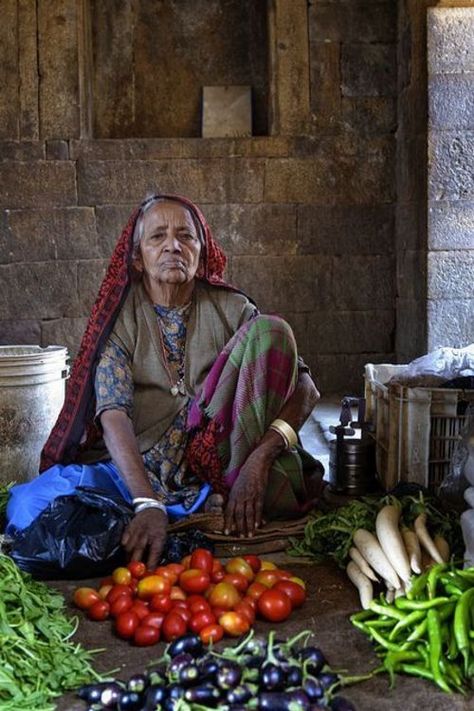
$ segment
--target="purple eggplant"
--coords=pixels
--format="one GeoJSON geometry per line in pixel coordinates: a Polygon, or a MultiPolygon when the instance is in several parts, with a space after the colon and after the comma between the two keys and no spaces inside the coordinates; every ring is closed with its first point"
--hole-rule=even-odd
{"type": "Polygon", "coordinates": [[[167,688],[167,697],[170,699],[178,700],[184,697],[185,692],[185,688],[181,685],[176,683],[171,683],[167,688]]]}
{"type": "Polygon", "coordinates": [[[184,687],[188,687],[193,685],[197,682],[200,677],[200,673],[197,664],[189,664],[180,668],[178,675],[178,682],[184,687]]]}
{"type": "Polygon", "coordinates": [[[116,682],[110,682],[103,690],[100,699],[100,704],[105,708],[116,708],[117,704],[121,697],[124,690],[123,687],[116,682]]]}
{"type": "Polygon", "coordinates": [[[300,688],[289,692],[263,692],[258,695],[258,709],[261,711],[309,711],[311,704],[308,698],[300,688]]]}
{"type": "Polygon", "coordinates": [[[149,681],[147,677],[143,674],[136,674],[129,679],[127,683],[127,690],[133,692],[141,693],[147,688],[149,681]]]}
{"type": "Polygon", "coordinates": [[[201,705],[214,707],[218,704],[221,697],[221,692],[215,687],[209,684],[197,686],[186,690],[184,697],[185,700],[193,704],[201,704],[201,705]]]}
{"type": "Polygon", "coordinates": [[[261,688],[268,692],[282,690],[285,686],[285,673],[283,669],[275,664],[271,663],[268,663],[263,666],[259,675],[259,683],[261,688]]]}
{"type": "Polygon", "coordinates": [[[143,711],[156,711],[156,707],[159,707],[163,702],[167,695],[166,687],[161,685],[156,684],[149,687],[146,692],[144,704],[143,711]]]}
{"type": "Polygon", "coordinates": [[[303,674],[301,668],[295,665],[290,665],[286,667],[285,666],[286,684],[287,687],[297,687],[301,685],[303,677],[303,674]]]}
{"type": "Polygon", "coordinates": [[[202,661],[199,665],[199,677],[201,681],[214,681],[217,673],[219,669],[219,663],[215,659],[209,658],[202,661]]]}
{"type": "Polygon", "coordinates": [[[311,701],[316,701],[320,699],[324,698],[325,693],[325,689],[318,678],[311,676],[307,676],[302,683],[302,687],[305,692],[311,701]]]}
{"type": "Polygon", "coordinates": [[[331,711],[357,711],[353,703],[344,697],[340,696],[335,696],[330,703],[330,707],[331,711]]]}
{"type": "MultiPolygon", "coordinates": [[[[323,653],[319,648],[312,646],[306,647],[299,650],[298,655],[299,659],[303,662],[307,660],[311,662],[311,668],[310,673],[314,675],[318,674],[326,663],[326,660],[323,653]]],[[[309,667],[310,665],[306,665],[309,667]]]]}
{"type": "Polygon", "coordinates": [[[248,685],[242,684],[232,689],[227,692],[227,702],[231,705],[240,704],[244,704],[252,698],[253,694],[252,689],[248,685]]]}
{"type": "Polygon", "coordinates": [[[100,701],[101,695],[105,688],[109,687],[111,682],[110,681],[106,682],[103,682],[87,684],[82,686],[78,689],[77,694],[81,699],[91,704],[97,703],[100,701]]]}
{"type": "Polygon", "coordinates": [[[131,691],[127,691],[123,692],[120,698],[116,707],[120,711],[141,711],[143,704],[143,700],[141,694],[131,691]]]}
{"type": "Polygon", "coordinates": [[[242,668],[236,663],[230,662],[226,662],[219,667],[216,676],[216,683],[219,688],[225,691],[234,688],[240,683],[242,675],[242,668]]]}
{"type": "Polygon", "coordinates": [[[170,663],[168,667],[168,676],[174,680],[178,676],[180,669],[194,662],[194,657],[190,654],[186,652],[182,652],[174,657],[170,663]]]}
{"type": "Polygon", "coordinates": [[[181,655],[183,653],[187,653],[195,657],[199,657],[203,651],[203,645],[199,636],[194,634],[189,634],[180,637],[171,643],[167,648],[167,652],[171,658],[175,658],[177,655],[181,655]]]}
{"type": "Polygon", "coordinates": [[[326,672],[319,674],[318,678],[320,683],[324,690],[328,689],[339,683],[339,678],[336,674],[329,672],[326,672]]]}

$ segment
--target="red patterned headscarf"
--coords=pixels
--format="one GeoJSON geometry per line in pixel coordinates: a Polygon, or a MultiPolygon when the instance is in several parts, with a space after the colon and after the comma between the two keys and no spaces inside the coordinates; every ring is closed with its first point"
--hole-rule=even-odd
{"type": "Polygon", "coordinates": [[[95,406],[94,379],[97,362],[130,288],[133,272],[132,266],[134,230],[137,220],[145,206],[155,199],[178,201],[188,209],[201,229],[203,237],[202,257],[199,278],[213,285],[235,290],[222,279],[226,263],[225,254],[215,241],[204,217],[199,208],[186,198],[178,195],[165,194],[153,196],[144,201],[131,215],[117,243],[93,308],[69,379],[65,401],[61,411],[41,454],[40,472],[57,463],[68,463],[74,461],[80,444],[86,435],[85,447],[89,445],[101,435],[93,421],[95,406]]]}

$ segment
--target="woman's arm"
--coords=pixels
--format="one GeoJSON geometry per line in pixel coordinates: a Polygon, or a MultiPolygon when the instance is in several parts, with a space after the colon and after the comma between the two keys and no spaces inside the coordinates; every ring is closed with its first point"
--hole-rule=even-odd
{"type": "MultiPolygon", "coordinates": [[[[154,498],[155,494],[149,482],[138,447],[131,420],[124,411],[110,409],[101,413],[100,417],[105,443],[112,459],[118,468],[133,497],[145,497],[154,498]]],[[[150,508],[142,511],[134,516],[128,525],[122,537],[122,543],[130,557],[135,560],[142,560],[148,547],[147,566],[150,570],[157,566],[166,539],[167,521],[166,513],[154,508],[150,508]]]]}
{"type": "MultiPolygon", "coordinates": [[[[225,533],[235,530],[242,535],[252,536],[256,529],[261,525],[263,505],[268,479],[268,475],[273,462],[284,450],[285,444],[280,434],[270,429],[264,435],[257,446],[249,456],[241,470],[238,477],[231,490],[225,513],[225,533]]],[[[307,372],[301,371],[294,392],[280,411],[278,418],[286,421],[297,432],[309,416],[320,396],[315,384],[307,372]]]]}

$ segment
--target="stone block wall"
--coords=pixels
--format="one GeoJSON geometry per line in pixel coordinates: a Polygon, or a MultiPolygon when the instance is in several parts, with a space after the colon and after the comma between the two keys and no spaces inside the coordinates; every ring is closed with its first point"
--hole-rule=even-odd
{"type": "Polygon", "coordinates": [[[85,43],[75,40],[84,24],[84,1],[39,2],[37,12],[27,0],[6,0],[0,46],[5,48],[0,64],[13,105],[0,107],[0,226],[2,299],[0,303],[0,342],[5,343],[62,343],[75,352],[113,245],[132,207],[150,190],[180,191],[199,203],[229,256],[228,278],[252,295],[263,310],[278,311],[292,323],[302,354],[311,367],[323,392],[362,392],[363,365],[367,362],[395,362],[396,257],[394,235],[395,218],[396,40],[396,4],[391,0],[279,0],[273,4],[280,34],[270,63],[275,72],[270,105],[271,135],[248,139],[148,138],[101,140],[86,132],[91,123],[83,74],[85,43]],[[303,80],[300,87],[291,84],[292,66],[303,80]]]}

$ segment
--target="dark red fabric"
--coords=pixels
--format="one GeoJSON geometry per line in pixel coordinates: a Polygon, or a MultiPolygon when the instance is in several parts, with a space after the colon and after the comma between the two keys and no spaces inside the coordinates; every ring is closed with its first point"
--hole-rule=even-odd
{"type": "Polygon", "coordinates": [[[186,452],[186,458],[189,469],[202,480],[211,484],[214,493],[218,493],[227,498],[229,491],[223,476],[223,467],[217,451],[217,424],[214,420],[209,420],[203,429],[195,431],[188,445],[186,452]]]}
{"type": "MultiPolygon", "coordinates": [[[[99,438],[100,432],[93,422],[95,407],[94,378],[97,361],[128,293],[133,276],[132,269],[133,231],[143,202],[131,215],[116,245],[89,319],[68,383],[65,401],[61,411],[41,454],[40,472],[57,463],[69,463],[75,460],[81,441],[85,448],[99,438]]],[[[182,202],[195,216],[203,229],[205,243],[203,249],[202,269],[198,273],[198,277],[211,284],[235,290],[222,279],[226,263],[225,254],[215,241],[204,217],[199,208],[183,196],[163,194],[156,197],[182,202]]]]}

